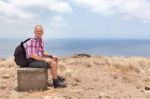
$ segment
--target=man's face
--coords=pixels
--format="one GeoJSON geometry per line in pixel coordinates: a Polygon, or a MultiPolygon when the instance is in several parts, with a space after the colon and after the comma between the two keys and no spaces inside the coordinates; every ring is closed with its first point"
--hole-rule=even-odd
{"type": "Polygon", "coordinates": [[[36,27],[34,32],[36,37],[41,38],[43,34],[43,29],[40,27],[36,27]]]}

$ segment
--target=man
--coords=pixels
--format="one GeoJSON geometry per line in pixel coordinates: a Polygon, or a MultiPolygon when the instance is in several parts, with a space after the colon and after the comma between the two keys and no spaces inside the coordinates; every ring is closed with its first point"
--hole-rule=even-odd
{"type": "Polygon", "coordinates": [[[30,39],[27,43],[25,43],[26,54],[28,62],[30,67],[37,68],[52,68],[50,69],[53,80],[53,82],[54,88],[63,87],[65,87],[65,85],[62,80],[65,80],[59,76],[57,76],[58,60],[59,59],[55,56],[49,55],[44,52],[44,44],[42,38],[42,37],[44,33],[43,29],[41,25],[37,25],[36,27],[35,25],[34,31],[35,37],[30,39]]]}

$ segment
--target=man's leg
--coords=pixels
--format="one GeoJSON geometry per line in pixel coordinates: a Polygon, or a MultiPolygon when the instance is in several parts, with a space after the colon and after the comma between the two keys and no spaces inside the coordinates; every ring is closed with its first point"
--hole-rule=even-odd
{"type": "Polygon", "coordinates": [[[42,61],[33,60],[29,62],[29,66],[35,68],[52,68],[50,70],[53,80],[54,88],[62,87],[66,87],[66,86],[63,82],[58,80],[57,72],[58,62],[54,61],[53,60],[50,64],[46,62],[42,61]]]}
{"type": "Polygon", "coordinates": [[[50,68],[51,74],[53,79],[57,79],[57,70],[58,64],[55,62],[51,62],[50,67],[51,65],[51,70],[50,68]]]}
{"type": "Polygon", "coordinates": [[[53,61],[53,63],[52,61],[50,65],[51,67],[51,76],[52,74],[54,88],[62,87],[66,87],[66,83],[65,85],[64,82],[60,81],[58,78],[57,74],[58,62],[53,61]]]}

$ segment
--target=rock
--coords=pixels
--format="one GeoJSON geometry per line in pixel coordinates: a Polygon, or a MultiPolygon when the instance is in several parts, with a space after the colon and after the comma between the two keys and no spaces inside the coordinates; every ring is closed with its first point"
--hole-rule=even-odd
{"type": "Polygon", "coordinates": [[[98,80],[98,78],[94,78],[93,81],[97,82],[98,80]]]}
{"type": "Polygon", "coordinates": [[[92,86],[87,89],[94,89],[94,87],[92,86]]]}
{"type": "Polygon", "coordinates": [[[142,87],[143,86],[139,85],[135,87],[138,89],[141,89],[142,87]]]}
{"type": "Polygon", "coordinates": [[[94,88],[92,85],[91,87],[86,88],[82,88],[85,90],[83,91],[93,90],[94,88]]]}
{"type": "Polygon", "coordinates": [[[0,87],[0,89],[6,89],[7,85],[3,84],[1,84],[0,87]]]}
{"type": "Polygon", "coordinates": [[[64,99],[71,99],[71,97],[66,95],[62,97],[66,98],[64,99]]]}
{"type": "Polygon", "coordinates": [[[144,92],[144,90],[141,90],[141,92],[144,92]]]}
{"type": "Polygon", "coordinates": [[[81,94],[81,92],[79,91],[75,93],[82,95],[81,94]]]}
{"type": "Polygon", "coordinates": [[[136,86],[137,89],[140,89],[139,86],[136,86]]]}
{"type": "Polygon", "coordinates": [[[150,98],[150,92],[148,91],[146,91],[144,92],[147,98],[150,98]]]}
{"type": "Polygon", "coordinates": [[[78,83],[72,83],[72,86],[78,86],[78,83]]]}
{"type": "Polygon", "coordinates": [[[101,99],[106,99],[111,98],[109,95],[102,93],[101,93],[98,98],[100,99],[103,98],[101,99]]]}
{"type": "Polygon", "coordinates": [[[91,66],[91,64],[87,64],[86,67],[90,68],[91,66]]]}
{"type": "Polygon", "coordinates": [[[103,96],[99,96],[99,99],[103,98],[101,97],[103,96]]]}
{"type": "Polygon", "coordinates": [[[77,78],[74,78],[74,81],[77,82],[81,82],[81,80],[77,78]]]}
{"type": "Polygon", "coordinates": [[[150,87],[145,87],[145,90],[150,90],[150,87]]]}
{"type": "Polygon", "coordinates": [[[5,74],[1,77],[4,79],[10,78],[10,75],[9,74],[5,74]]]}
{"type": "Polygon", "coordinates": [[[5,61],[7,59],[2,59],[0,60],[5,61]]]}
{"type": "Polygon", "coordinates": [[[85,57],[90,58],[92,56],[88,54],[75,54],[71,57],[76,58],[81,57],[85,57]]]}
{"type": "Polygon", "coordinates": [[[116,76],[114,76],[113,79],[118,79],[118,77],[116,76]]]}

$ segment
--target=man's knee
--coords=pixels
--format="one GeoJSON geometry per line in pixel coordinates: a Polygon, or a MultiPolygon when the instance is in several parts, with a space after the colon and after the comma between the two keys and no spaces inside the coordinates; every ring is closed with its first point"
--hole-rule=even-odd
{"type": "Polygon", "coordinates": [[[57,67],[57,63],[55,62],[51,62],[51,66],[52,68],[57,67]]]}

